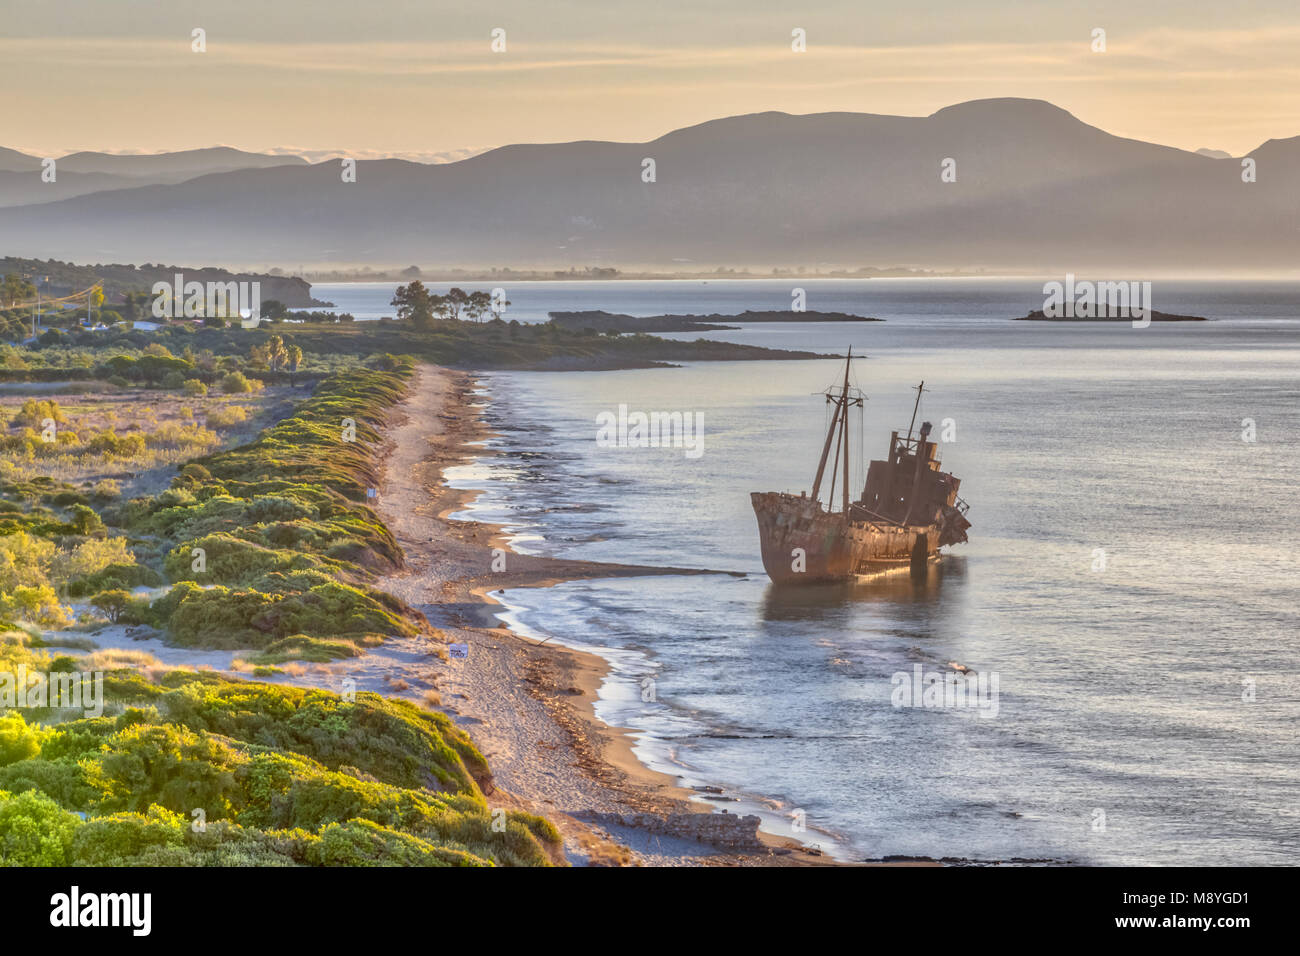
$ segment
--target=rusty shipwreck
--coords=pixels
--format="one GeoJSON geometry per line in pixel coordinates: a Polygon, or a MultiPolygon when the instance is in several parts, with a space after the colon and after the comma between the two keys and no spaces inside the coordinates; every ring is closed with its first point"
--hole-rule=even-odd
{"type": "Polygon", "coordinates": [[[932,425],[925,421],[913,437],[924,381],[917,388],[917,399],[905,438],[896,430],[891,435],[887,459],[870,461],[861,495],[850,502],[850,408],[862,408],[865,396],[849,384],[851,349],[841,384],[825,391],[827,403],[834,407],[810,496],[775,492],[755,492],[750,495],[758,522],[763,564],[773,583],[790,584],[842,581],[900,568],[921,575],[942,547],[967,541],[967,504],[958,497],[960,479],[941,470],[935,441],[930,440],[932,425]],[[822,505],[820,494],[828,463],[832,465],[826,506],[822,505]],[[833,511],[838,482],[841,507],[833,511]]]}

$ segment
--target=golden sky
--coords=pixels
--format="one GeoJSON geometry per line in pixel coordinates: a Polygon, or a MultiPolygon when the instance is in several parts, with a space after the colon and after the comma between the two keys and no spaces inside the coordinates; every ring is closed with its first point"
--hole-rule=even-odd
{"type": "Polygon", "coordinates": [[[844,111],[922,115],[961,101],[1005,95],[1045,99],[1112,133],[1190,149],[1207,146],[1240,155],[1269,139],[1300,135],[1300,4],[1297,0],[1094,2],[919,0],[885,5],[861,0],[824,0],[802,5],[763,0],[603,0],[520,0],[448,3],[426,0],[5,0],[0,37],[0,85],[10,108],[0,144],[47,157],[82,149],[147,152],[222,144],[248,149],[329,150],[363,158],[386,154],[440,160],[499,144],[583,139],[648,140],[676,128],[727,115],[772,110],[800,113],[844,111]],[[1106,52],[1092,52],[1094,28],[1106,30],[1106,52]],[[194,29],[206,32],[206,53],[191,51],[194,29]],[[491,51],[494,28],[505,29],[506,51],[491,51]],[[794,29],[806,31],[807,51],[790,49],[794,29]]]}

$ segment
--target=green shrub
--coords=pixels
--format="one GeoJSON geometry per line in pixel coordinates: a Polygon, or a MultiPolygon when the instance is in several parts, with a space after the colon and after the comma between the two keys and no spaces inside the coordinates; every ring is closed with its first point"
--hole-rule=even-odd
{"type": "Polygon", "coordinates": [[[206,416],[206,425],[210,428],[224,428],[245,422],[249,416],[248,411],[244,406],[236,405],[213,407],[206,416]]]}
{"type": "Polygon", "coordinates": [[[222,532],[187,541],[169,552],[165,558],[164,567],[169,578],[174,581],[191,581],[232,585],[246,585],[268,572],[315,569],[322,566],[322,561],[306,554],[272,549],[222,532]],[[202,553],[202,570],[196,570],[196,549],[202,553]]]}
{"type": "Polygon", "coordinates": [[[119,482],[113,479],[108,478],[100,480],[96,483],[93,489],[93,493],[96,498],[103,500],[114,500],[120,498],[121,494],[121,487],[119,482]]]}
{"type": "Polygon", "coordinates": [[[63,809],[50,797],[35,791],[29,791],[15,796],[8,792],[0,791],[0,864],[7,866],[65,866],[70,862],[70,851],[81,822],[74,814],[63,809]]]}
{"type": "Polygon", "coordinates": [[[78,810],[90,808],[96,795],[94,789],[87,784],[83,770],[76,761],[67,759],[45,759],[44,752],[41,757],[19,761],[0,768],[0,790],[18,793],[30,790],[37,790],[50,797],[63,807],[78,810]]]}
{"type": "Polygon", "coordinates": [[[124,612],[131,604],[131,594],[127,591],[119,589],[100,591],[91,598],[90,605],[105,616],[112,623],[117,623],[124,612]]]}
{"type": "Polygon", "coordinates": [[[312,843],[308,852],[308,861],[317,866],[492,866],[491,862],[461,850],[445,848],[363,819],[332,823],[322,828],[318,840],[312,843]]]}
{"type": "Polygon", "coordinates": [[[295,660],[313,663],[328,663],[336,660],[356,657],[362,653],[356,644],[346,641],[315,638],[298,633],[269,644],[261,653],[249,658],[250,662],[259,665],[273,665],[295,660]]]}
{"type": "Polygon", "coordinates": [[[35,758],[40,754],[43,742],[53,733],[37,724],[28,725],[20,712],[11,711],[0,717],[0,767],[24,760],[35,758]]]}
{"type": "Polygon", "coordinates": [[[143,865],[183,865],[188,857],[184,847],[187,822],[181,815],[158,806],[152,806],[144,813],[125,812],[90,820],[75,830],[71,843],[71,865],[99,867],[143,865]]]}
{"type": "Polygon", "coordinates": [[[86,577],[71,580],[68,585],[68,594],[74,598],[106,590],[122,590],[140,587],[154,587],[163,583],[161,577],[156,572],[144,565],[114,563],[86,577]]]}
{"type": "Polygon", "coordinates": [[[253,387],[247,377],[241,372],[230,372],[221,379],[221,390],[227,394],[245,394],[253,391],[253,387]]]}
{"type": "Polygon", "coordinates": [[[82,504],[75,504],[72,509],[73,514],[71,523],[77,535],[88,536],[104,531],[103,522],[92,508],[82,504]]]}
{"type": "Polygon", "coordinates": [[[43,428],[46,420],[51,420],[58,424],[68,423],[68,419],[57,401],[47,400],[27,399],[13,418],[12,424],[21,426],[25,426],[39,430],[43,428]]]}

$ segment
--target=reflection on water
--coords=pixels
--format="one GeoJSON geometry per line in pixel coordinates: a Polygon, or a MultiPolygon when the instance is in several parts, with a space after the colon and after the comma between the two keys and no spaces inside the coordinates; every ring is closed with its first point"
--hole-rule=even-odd
{"type": "Polygon", "coordinates": [[[880,603],[899,606],[914,605],[937,606],[942,599],[944,581],[954,582],[966,577],[966,563],[964,558],[946,554],[942,560],[928,562],[923,577],[915,575],[906,567],[848,581],[800,585],[779,585],[768,582],[763,599],[763,619],[769,621],[792,621],[821,619],[835,614],[847,603],[880,603]]]}

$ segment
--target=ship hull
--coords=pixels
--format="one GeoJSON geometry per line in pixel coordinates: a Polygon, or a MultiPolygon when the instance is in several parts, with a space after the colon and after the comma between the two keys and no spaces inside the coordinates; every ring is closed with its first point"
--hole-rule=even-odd
{"type": "Polygon", "coordinates": [[[750,495],[758,523],[763,564],[768,575],[776,584],[809,584],[846,580],[896,569],[921,569],[939,553],[942,529],[933,524],[900,526],[868,521],[849,521],[843,514],[826,512],[811,498],[771,492],[755,492],[750,495]]]}

